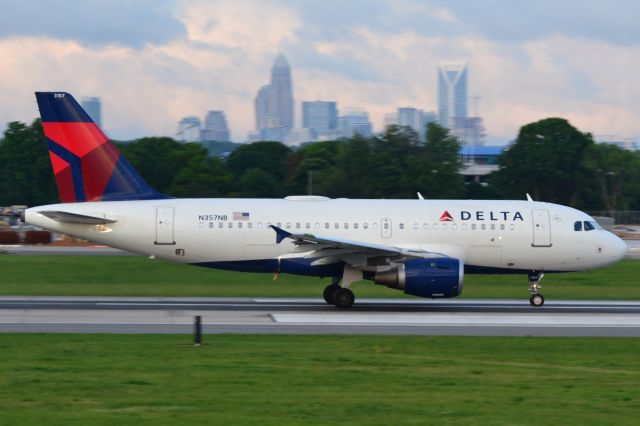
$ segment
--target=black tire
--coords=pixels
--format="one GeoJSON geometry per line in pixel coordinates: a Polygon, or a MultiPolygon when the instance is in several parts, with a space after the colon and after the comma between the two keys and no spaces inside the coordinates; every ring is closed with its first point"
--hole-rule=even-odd
{"type": "Polygon", "coordinates": [[[333,297],[332,293],[335,291],[340,288],[340,286],[336,284],[331,284],[326,287],[323,292],[323,298],[327,304],[332,305],[333,305],[333,297]]]}
{"type": "Polygon", "coordinates": [[[539,307],[543,305],[545,300],[543,296],[541,294],[537,293],[531,296],[529,300],[531,305],[535,307],[539,307]]]}
{"type": "Polygon", "coordinates": [[[353,293],[350,289],[345,288],[341,288],[333,293],[333,301],[335,306],[340,309],[347,309],[352,307],[355,301],[355,297],[353,293]]]}

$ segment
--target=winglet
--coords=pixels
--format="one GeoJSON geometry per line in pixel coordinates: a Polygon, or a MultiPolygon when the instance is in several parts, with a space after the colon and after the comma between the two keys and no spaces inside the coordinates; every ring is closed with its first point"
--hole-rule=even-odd
{"type": "Polygon", "coordinates": [[[273,225],[269,226],[276,232],[276,243],[279,244],[285,239],[291,236],[292,234],[284,230],[273,225]]]}
{"type": "Polygon", "coordinates": [[[417,192],[418,199],[420,200],[424,200],[424,198],[420,192],[417,192]]]}
{"type": "Polygon", "coordinates": [[[529,194],[530,193],[526,193],[527,200],[531,202],[532,200],[533,202],[533,200],[529,194]]]}

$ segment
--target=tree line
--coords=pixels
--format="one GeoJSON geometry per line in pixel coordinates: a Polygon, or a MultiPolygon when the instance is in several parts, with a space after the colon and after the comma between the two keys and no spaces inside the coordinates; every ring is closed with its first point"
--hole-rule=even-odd
{"type": "MultiPolygon", "coordinates": [[[[415,198],[418,191],[426,198],[523,199],[528,192],[537,200],[559,203],[587,210],[616,210],[640,209],[640,153],[628,151],[612,145],[594,143],[592,136],[573,127],[565,119],[550,118],[522,126],[516,140],[498,159],[499,169],[488,177],[488,184],[465,183],[460,171],[463,166],[459,154],[460,143],[445,128],[430,122],[424,139],[408,127],[390,126],[382,134],[367,138],[358,135],[344,140],[306,144],[294,150],[278,142],[258,142],[240,146],[225,158],[208,156],[206,148],[194,143],[183,144],[166,137],[146,137],[127,143],[117,143],[121,152],[147,182],[158,191],[177,197],[282,197],[287,195],[312,193],[337,198],[415,198]]],[[[58,202],[58,197],[40,121],[36,120],[31,124],[11,122],[0,141],[0,205],[22,204],[37,205],[58,202]]]]}

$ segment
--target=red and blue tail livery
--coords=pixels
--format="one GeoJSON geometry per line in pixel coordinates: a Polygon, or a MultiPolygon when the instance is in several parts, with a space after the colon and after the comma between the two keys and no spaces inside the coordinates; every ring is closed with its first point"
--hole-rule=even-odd
{"type": "Polygon", "coordinates": [[[105,201],[159,199],[168,197],[151,188],[124,158],[73,97],[66,92],[35,92],[61,202],[105,201]]]}

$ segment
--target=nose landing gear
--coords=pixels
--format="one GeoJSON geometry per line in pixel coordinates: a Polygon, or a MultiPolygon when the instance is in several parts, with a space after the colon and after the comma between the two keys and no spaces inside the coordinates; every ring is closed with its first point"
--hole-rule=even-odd
{"type": "Polygon", "coordinates": [[[539,273],[535,271],[531,271],[528,275],[529,283],[530,283],[529,290],[531,296],[529,300],[531,305],[535,307],[539,307],[543,305],[545,300],[542,294],[540,294],[538,290],[542,288],[540,282],[544,276],[544,273],[539,273]]]}

